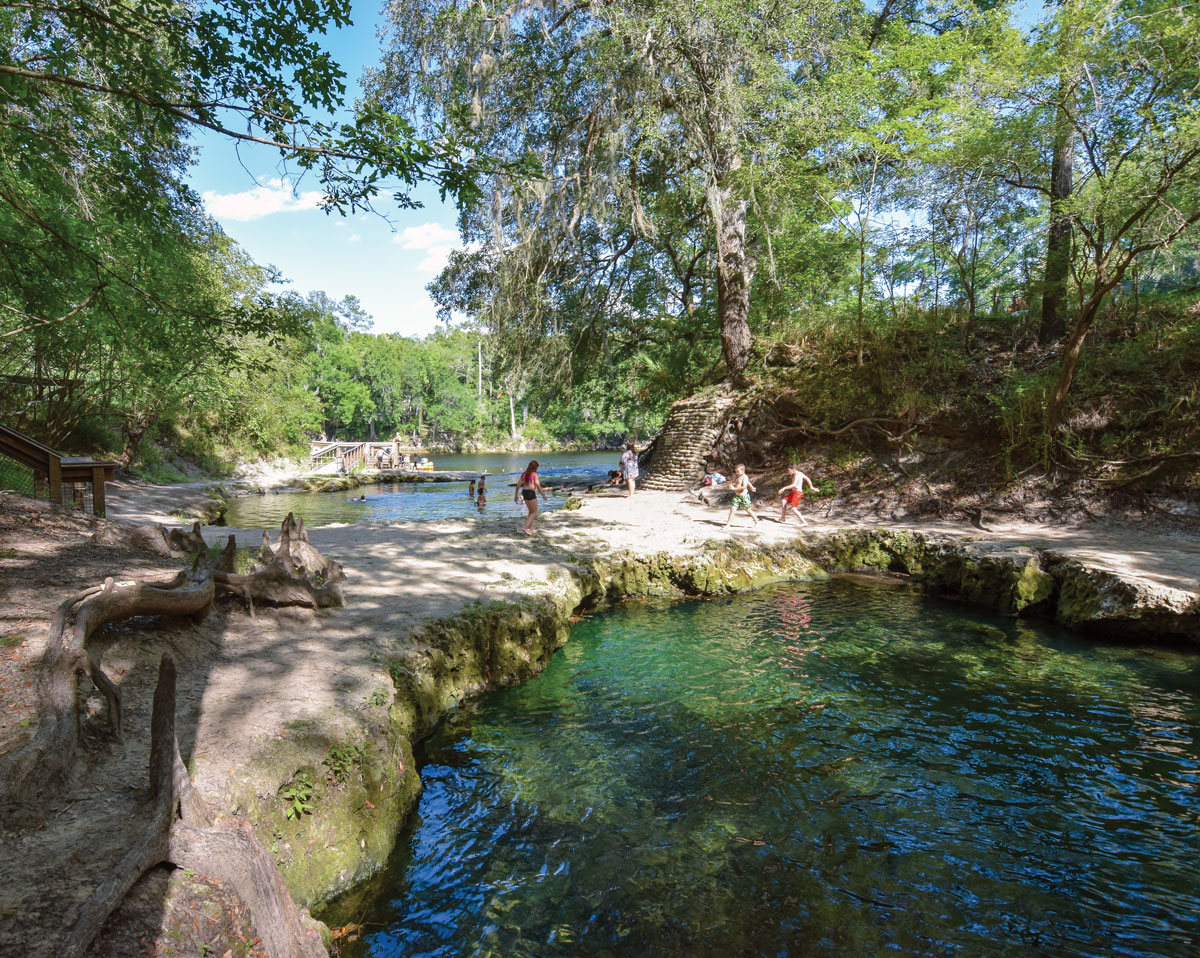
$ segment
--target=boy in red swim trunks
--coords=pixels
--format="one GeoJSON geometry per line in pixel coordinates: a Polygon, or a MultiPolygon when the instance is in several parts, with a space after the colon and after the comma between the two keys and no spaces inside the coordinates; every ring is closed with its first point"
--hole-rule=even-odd
{"type": "Polygon", "coordinates": [[[810,478],[795,466],[788,466],[787,471],[791,478],[791,482],[779,490],[780,495],[783,500],[780,518],[779,522],[786,522],[788,508],[798,517],[802,527],[808,524],[798,509],[799,504],[803,497],[803,487],[806,482],[810,490],[816,491],[810,478]]]}

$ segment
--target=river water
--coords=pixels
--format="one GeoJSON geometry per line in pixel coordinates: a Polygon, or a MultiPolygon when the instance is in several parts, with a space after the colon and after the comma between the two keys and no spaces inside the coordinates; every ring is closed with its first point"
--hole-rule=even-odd
{"type": "Polygon", "coordinates": [[[848,956],[903,955],[1192,956],[1200,946],[1200,657],[1179,652],[1091,644],[1059,632],[924,598],[911,590],[837,581],[778,587],[723,600],[629,603],[582,621],[542,676],[451,713],[422,749],[425,792],[385,876],[334,920],[365,920],[366,939],[342,953],[379,956],[848,956]]]}
{"type": "MultiPolygon", "coordinates": [[[[468,471],[487,475],[488,497],[482,509],[477,501],[468,497],[468,482],[420,482],[371,484],[340,492],[291,492],[233,497],[223,522],[230,527],[251,529],[277,527],[289,511],[303,517],[310,528],[338,523],[412,521],[508,514],[512,512],[513,483],[533,457],[540,462],[539,474],[552,493],[554,483],[572,480],[603,481],[609,469],[615,469],[620,456],[617,452],[545,453],[454,455],[432,457],[437,470],[468,471]],[[356,501],[361,494],[367,497],[363,502],[356,501]]],[[[565,497],[552,495],[549,502],[538,501],[541,508],[551,510],[560,507],[565,497]]]]}

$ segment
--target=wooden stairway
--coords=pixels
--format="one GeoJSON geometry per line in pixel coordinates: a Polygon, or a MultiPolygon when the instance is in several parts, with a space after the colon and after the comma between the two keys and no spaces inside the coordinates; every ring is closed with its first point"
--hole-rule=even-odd
{"type": "Polygon", "coordinates": [[[638,486],[651,490],[670,491],[690,489],[697,485],[704,472],[728,413],[734,402],[734,397],[723,391],[702,393],[679,401],[672,405],[665,423],[652,448],[652,458],[638,486]]]}
{"type": "Polygon", "coordinates": [[[74,505],[82,508],[85,501],[85,487],[90,485],[92,510],[96,516],[105,516],[105,483],[113,478],[116,462],[97,461],[87,457],[68,457],[12,428],[0,424],[0,455],[13,460],[31,469],[33,473],[35,495],[61,505],[74,505]]]}

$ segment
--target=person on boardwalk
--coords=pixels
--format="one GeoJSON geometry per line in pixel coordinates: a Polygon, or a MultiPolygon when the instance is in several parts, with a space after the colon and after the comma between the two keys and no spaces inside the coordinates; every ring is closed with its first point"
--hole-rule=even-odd
{"type": "Polygon", "coordinates": [[[638,467],[638,458],[634,443],[628,442],[620,461],[621,471],[625,478],[628,489],[628,496],[632,496],[635,492],[636,482],[639,474],[638,467]]]}
{"type": "Polygon", "coordinates": [[[749,514],[757,527],[757,517],[753,510],[749,494],[757,490],[747,476],[744,464],[737,464],[735,472],[735,476],[728,484],[734,493],[732,504],[724,528],[729,526],[737,509],[742,508],[749,514]]]}
{"type": "Polygon", "coordinates": [[[517,502],[519,497],[524,499],[528,512],[523,527],[524,533],[528,536],[533,534],[534,522],[539,509],[537,499],[538,492],[542,495],[543,500],[549,500],[541,485],[537,470],[539,466],[538,460],[532,460],[520,477],[514,495],[514,502],[517,502]]]}
{"type": "Polygon", "coordinates": [[[780,489],[779,494],[783,500],[779,522],[786,522],[788,508],[794,513],[802,526],[806,526],[807,522],[799,510],[798,506],[803,498],[803,487],[806,482],[810,491],[815,491],[815,487],[808,476],[801,471],[796,465],[786,467],[792,482],[780,489]]]}

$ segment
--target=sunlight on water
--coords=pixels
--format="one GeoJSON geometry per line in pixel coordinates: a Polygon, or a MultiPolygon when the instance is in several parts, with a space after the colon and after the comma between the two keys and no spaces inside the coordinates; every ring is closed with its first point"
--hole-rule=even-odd
{"type": "MultiPolygon", "coordinates": [[[[277,527],[289,511],[304,517],[307,526],[316,527],[342,523],[412,521],[503,516],[524,517],[525,507],[513,504],[513,482],[532,456],[528,453],[520,455],[506,454],[457,455],[437,457],[436,465],[447,470],[487,471],[488,497],[482,510],[468,495],[468,482],[381,483],[339,492],[286,492],[230,498],[224,525],[250,529],[277,527]],[[367,497],[365,502],[356,501],[361,494],[367,497]]],[[[542,453],[540,474],[551,493],[549,502],[538,501],[542,510],[554,510],[562,505],[566,497],[552,493],[555,484],[562,481],[601,482],[610,466],[615,466],[616,453],[542,453]]]]}
{"type": "MultiPolygon", "coordinates": [[[[834,582],[782,587],[719,601],[628,604],[580,623],[544,675],[454,713],[425,745],[424,793],[416,820],[403,836],[391,872],[373,888],[365,955],[671,955],[1193,955],[1200,946],[1200,774],[1200,657],[1178,653],[1093,645],[1050,631],[923,599],[910,591],[834,582]]],[[[361,895],[341,905],[346,920],[363,918],[361,895]]]]}

